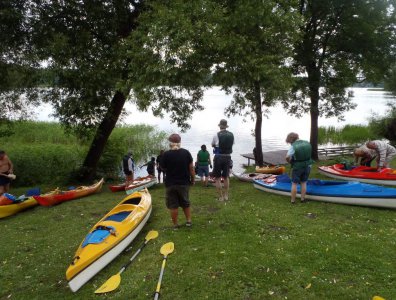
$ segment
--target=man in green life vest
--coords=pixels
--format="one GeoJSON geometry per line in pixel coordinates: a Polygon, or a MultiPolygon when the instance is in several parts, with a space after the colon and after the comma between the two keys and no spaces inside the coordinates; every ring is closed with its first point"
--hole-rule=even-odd
{"type": "Polygon", "coordinates": [[[294,204],[295,202],[297,191],[297,184],[301,184],[301,203],[305,203],[306,188],[307,182],[310,172],[312,163],[311,154],[312,148],[309,142],[303,140],[299,140],[299,137],[297,133],[292,132],[287,135],[286,142],[291,144],[286,156],[286,161],[291,163],[292,169],[292,176],[291,199],[291,203],[294,204]]]}
{"type": "Polygon", "coordinates": [[[229,176],[231,164],[232,164],[231,155],[234,142],[234,134],[227,130],[228,129],[227,120],[221,119],[218,125],[220,130],[213,138],[211,145],[216,149],[214,158],[213,162],[213,175],[216,179],[216,187],[219,201],[225,201],[229,200],[229,176]],[[221,180],[223,177],[224,182],[222,187],[221,180]]]}

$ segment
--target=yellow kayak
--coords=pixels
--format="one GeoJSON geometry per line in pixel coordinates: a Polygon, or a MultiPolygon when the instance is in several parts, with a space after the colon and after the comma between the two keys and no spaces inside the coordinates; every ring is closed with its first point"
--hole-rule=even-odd
{"type": "Polygon", "coordinates": [[[18,212],[34,206],[38,205],[37,201],[32,197],[29,197],[29,198],[22,202],[16,203],[15,204],[3,205],[0,206],[0,218],[2,218],[18,213],[18,212]]]}
{"type": "Polygon", "coordinates": [[[152,207],[151,194],[145,189],[134,193],[125,198],[99,221],[90,231],[78,248],[71,263],[66,272],[66,278],[69,282],[70,289],[75,292],[115,258],[131,243],[145,225],[151,213],[152,207]]]}
{"type": "Polygon", "coordinates": [[[285,173],[286,168],[284,166],[274,165],[272,166],[264,166],[262,167],[256,166],[256,171],[257,173],[268,174],[272,174],[279,175],[285,173]]]}

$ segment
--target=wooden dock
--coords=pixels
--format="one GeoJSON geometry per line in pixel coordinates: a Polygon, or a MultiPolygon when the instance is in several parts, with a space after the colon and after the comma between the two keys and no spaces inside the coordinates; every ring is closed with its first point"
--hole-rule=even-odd
{"type": "MultiPolygon", "coordinates": [[[[347,155],[352,155],[355,148],[359,146],[346,146],[344,147],[318,148],[318,154],[320,160],[327,159],[333,157],[347,155]]],[[[265,164],[274,165],[285,164],[287,163],[285,159],[288,150],[276,150],[272,151],[263,152],[263,160],[265,164]]],[[[248,163],[247,166],[250,166],[250,160],[255,160],[253,153],[249,153],[240,155],[248,159],[248,163]]]]}

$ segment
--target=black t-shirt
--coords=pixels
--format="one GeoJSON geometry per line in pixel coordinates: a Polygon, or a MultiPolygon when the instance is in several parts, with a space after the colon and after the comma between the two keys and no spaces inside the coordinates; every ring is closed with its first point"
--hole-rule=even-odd
{"type": "Polygon", "coordinates": [[[190,171],[189,167],[193,160],[191,153],[185,149],[181,148],[177,150],[169,150],[164,153],[162,158],[160,162],[161,168],[166,172],[165,186],[180,185],[190,185],[190,171]]]}

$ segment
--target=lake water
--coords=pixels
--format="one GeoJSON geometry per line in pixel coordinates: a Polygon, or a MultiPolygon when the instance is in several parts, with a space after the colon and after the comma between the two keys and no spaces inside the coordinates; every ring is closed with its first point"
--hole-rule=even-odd
{"type": "MultiPolygon", "coordinates": [[[[205,109],[194,113],[189,123],[191,127],[187,132],[181,133],[177,126],[171,123],[168,114],[162,119],[153,116],[152,112],[139,112],[134,105],[128,103],[126,107],[128,114],[124,120],[125,124],[145,124],[154,125],[158,129],[171,133],[176,132],[180,134],[182,139],[182,147],[188,149],[195,159],[201,145],[205,143],[210,151],[210,145],[213,137],[219,129],[217,125],[222,118],[228,120],[229,130],[234,133],[235,139],[232,158],[234,162],[234,169],[237,173],[243,170],[242,165],[247,163],[247,159],[240,154],[251,153],[255,143],[252,133],[254,129],[254,121],[237,116],[227,118],[224,113],[225,107],[229,105],[232,99],[232,95],[227,95],[219,88],[212,88],[205,92],[202,104],[205,109]]],[[[286,113],[280,105],[271,108],[269,118],[263,118],[262,135],[263,151],[279,150],[288,148],[285,139],[288,133],[292,131],[297,132],[301,139],[309,140],[310,130],[310,118],[308,114],[299,119],[286,113]]],[[[380,115],[384,114],[387,108],[386,104],[395,99],[388,94],[381,90],[372,90],[364,88],[351,88],[354,94],[353,101],[358,105],[354,110],[346,113],[344,121],[339,121],[335,118],[319,118],[319,126],[331,126],[341,127],[347,124],[368,124],[368,119],[374,112],[380,115]]],[[[38,120],[55,120],[50,118],[51,108],[47,106],[38,113],[38,120]]],[[[149,156],[158,154],[147,154],[149,156]]]]}

